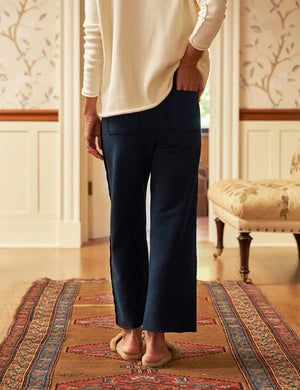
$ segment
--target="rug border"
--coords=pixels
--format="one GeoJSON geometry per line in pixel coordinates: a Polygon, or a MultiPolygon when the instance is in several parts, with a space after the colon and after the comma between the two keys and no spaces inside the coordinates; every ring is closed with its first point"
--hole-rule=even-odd
{"type": "MultiPolygon", "coordinates": [[[[231,302],[232,298],[229,292],[231,284],[236,284],[248,298],[264,324],[273,336],[280,347],[287,360],[289,361],[295,371],[299,373],[299,363],[297,359],[298,354],[294,353],[293,352],[278,330],[271,324],[263,309],[257,304],[258,300],[255,296],[255,293],[262,297],[267,305],[272,309],[286,329],[290,330],[298,345],[300,345],[300,339],[296,332],[291,327],[280,313],[277,308],[273,305],[262,291],[257,285],[249,285],[256,291],[249,291],[248,284],[241,281],[215,281],[205,283],[207,285],[212,302],[220,320],[232,355],[244,378],[250,389],[257,389],[255,381],[253,382],[251,374],[246,366],[240,363],[240,350],[237,343],[232,337],[232,333],[226,321],[226,312],[223,313],[221,307],[218,302],[218,298],[223,299],[217,294],[224,294],[223,298],[231,302]],[[214,287],[221,288],[221,293],[214,289],[214,287]]],[[[244,335],[250,344],[253,351],[267,375],[271,385],[282,388],[283,384],[278,383],[278,379],[269,368],[268,364],[265,364],[265,355],[262,355],[260,351],[255,349],[255,345],[252,344],[253,335],[247,331],[247,327],[245,327],[243,319],[235,309],[235,303],[230,304],[234,310],[234,314],[243,331],[244,335]]]]}

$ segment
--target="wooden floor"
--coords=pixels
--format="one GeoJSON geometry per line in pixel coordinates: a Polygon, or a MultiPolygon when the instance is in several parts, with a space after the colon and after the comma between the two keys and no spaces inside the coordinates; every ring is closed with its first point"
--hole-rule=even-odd
{"type": "MultiPolygon", "coordinates": [[[[109,263],[109,241],[89,241],[80,249],[60,249],[0,248],[0,341],[4,337],[11,322],[16,308],[24,294],[34,280],[45,277],[56,279],[83,278],[110,278],[109,263]]],[[[295,244],[295,248],[251,248],[250,259],[250,275],[254,283],[258,285],[300,337],[300,265],[295,244]]],[[[203,281],[218,280],[239,280],[239,248],[227,248],[219,259],[213,259],[214,245],[206,241],[199,241],[197,246],[198,250],[198,279],[203,281]]],[[[200,223],[198,231],[198,238],[202,230],[205,237],[205,229],[200,223]]]]}

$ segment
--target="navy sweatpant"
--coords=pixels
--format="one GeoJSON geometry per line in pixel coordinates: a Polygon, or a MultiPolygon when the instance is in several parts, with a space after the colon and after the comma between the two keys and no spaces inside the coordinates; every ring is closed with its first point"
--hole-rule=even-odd
{"type": "Polygon", "coordinates": [[[201,145],[200,117],[197,92],[176,91],[174,82],[172,91],[163,102],[154,108],[139,112],[102,118],[102,145],[111,201],[111,273],[117,323],[121,328],[132,329],[141,326],[147,330],[155,332],[179,332],[196,331],[196,213],[198,168],[201,145]],[[151,206],[150,251],[148,251],[146,236],[146,212],[145,207],[146,191],[150,176],[151,206]]]}

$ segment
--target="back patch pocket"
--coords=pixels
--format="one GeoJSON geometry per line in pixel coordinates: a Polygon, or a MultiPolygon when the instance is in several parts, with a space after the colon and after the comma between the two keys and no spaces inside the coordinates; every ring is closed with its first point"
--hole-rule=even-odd
{"type": "Polygon", "coordinates": [[[130,113],[128,114],[124,114],[112,116],[107,118],[108,133],[112,135],[125,135],[134,134],[138,132],[139,126],[139,122],[138,113],[130,113]]]}

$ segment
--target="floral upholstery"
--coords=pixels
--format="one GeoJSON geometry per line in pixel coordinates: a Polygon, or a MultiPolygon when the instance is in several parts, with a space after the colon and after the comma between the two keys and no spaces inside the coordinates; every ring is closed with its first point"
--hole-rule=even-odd
{"type": "Polygon", "coordinates": [[[264,231],[300,231],[300,140],[296,151],[293,156],[290,171],[290,180],[271,180],[249,181],[240,179],[222,180],[213,184],[208,191],[208,197],[212,201],[215,214],[222,220],[241,231],[263,230],[264,231]]]}

